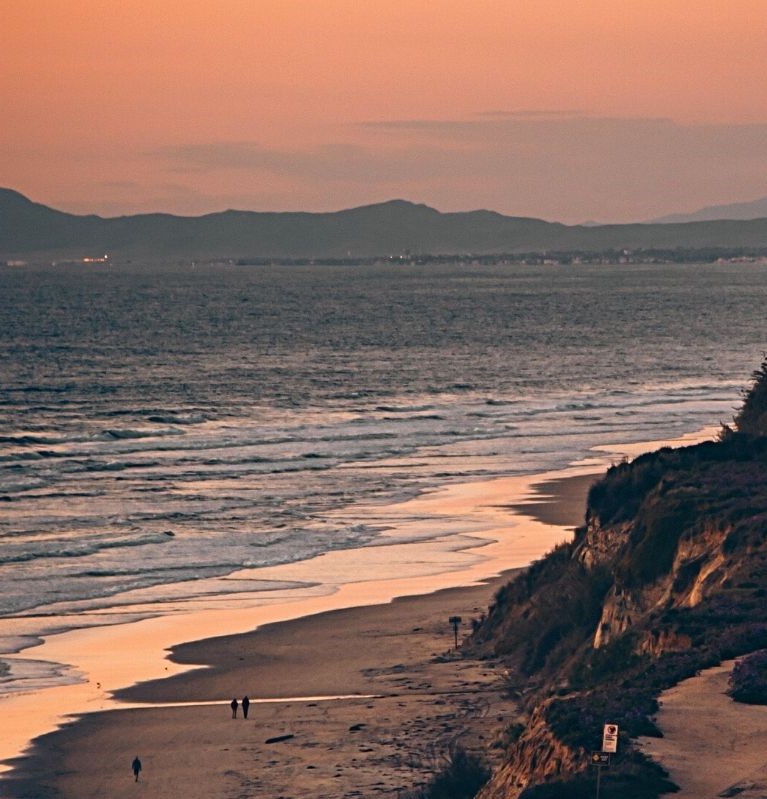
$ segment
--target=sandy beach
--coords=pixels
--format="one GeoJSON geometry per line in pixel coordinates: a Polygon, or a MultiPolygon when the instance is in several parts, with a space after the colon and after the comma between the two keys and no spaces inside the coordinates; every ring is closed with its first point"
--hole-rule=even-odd
{"type": "Polygon", "coordinates": [[[22,767],[23,780],[9,782],[12,796],[46,796],[54,785],[62,797],[134,796],[136,788],[128,770],[133,756],[139,753],[144,767],[139,788],[153,796],[317,796],[394,795],[428,776],[458,739],[468,747],[483,743],[496,727],[513,720],[514,705],[503,697],[503,679],[491,663],[466,662],[451,656],[452,631],[446,620],[450,615],[477,616],[490,599],[500,580],[477,588],[449,590],[385,605],[335,611],[263,628],[250,634],[203,641],[179,648],[179,656],[215,663],[213,668],[131,689],[124,694],[133,700],[190,703],[183,707],[123,710],[92,714],[40,740],[22,767]],[[229,697],[315,697],[357,693],[359,699],[302,699],[251,704],[248,720],[230,718],[229,697]],[[283,736],[293,736],[270,744],[266,741],[283,736]],[[217,697],[212,704],[194,704],[217,697]]]}
{"type": "Polygon", "coordinates": [[[73,630],[47,639],[28,655],[76,665],[83,679],[77,684],[5,699],[1,791],[9,799],[122,797],[149,790],[154,797],[310,797],[402,796],[440,770],[455,745],[501,757],[492,742],[516,716],[516,706],[506,695],[503,669],[493,662],[463,659],[455,652],[450,616],[461,616],[461,638],[492,601],[495,593],[518,570],[546,553],[583,521],[587,491],[609,462],[629,451],[692,443],[710,436],[708,429],[676,440],[604,449],[592,459],[555,472],[451,484],[392,505],[360,507],[357,513],[388,529],[384,545],[328,553],[316,559],[257,571],[258,578],[301,586],[255,599],[249,593],[165,607],[165,613],[135,623],[73,630]],[[247,694],[252,700],[248,719],[231,719],[230,700],[247,694]],[[137,753],[144,764],[137,787],[129,767],[137,753]],[[444,535],[418,537],[424,525],[443,528],[444,535]]]}
{"type": "MultiPolygon", "coordinates": [[[[488,606],[497,590],[512,575],[507,566],[525,566],[535,547],[548,549],[580,522],[594,471],[580,468],[564,479],[532,485],[517,477],[448,489],[419,499],[418,515],[435,512],[434,502],[445,515],[474,506],[484,507],[483,547],[475,551],[468,543],[456,552],[456,572],[444,571],[445,550],[439,553],[443,571],[427,568],[409,580],[391,575],[382,560],[379,582],[351,583],[330,596],[312,596],[292,604],[287,618],[267,619],[274,608],[259,609],[266,622],[252,633],[211,637],[211,620],[195,614],[202,640],[174,646],[164,669],[186,668],[181,674],[132,684],[113,680],[117,703],[99,687],[108,710],[81,715],[38,740],[1,783],[8,797],[122,797],[140,790],[161,797],[228,796],[350,797],[364,795],[396,796],[429,778],[456,744],[492,752],[492,737],[515,718],[515,705],[504,695],[504,677],[494,663],[460,659],[456,654],[449,616],[461,616],[461,637],[488,606]],[[252,699],[248,718],[232,719],[228,701],[246,694],[252,699]],[[129,765],[137,753],[144,766],[138,786],[134,784],[129,765]],[[498,532],[513,520],[514,542],[498,532]]],[[[110,631],[129,672],[146,673],[133,660],[129,635],[142,625],[125,625],[110,631]]],[[[88,640],[94,631],[77,631],[69,636],[88,640]]],[[[176,640],[194,640],[184,627],[176,640]]],[[[405,516],[412,518],[413,506],[406,503],[405,516]]]]}

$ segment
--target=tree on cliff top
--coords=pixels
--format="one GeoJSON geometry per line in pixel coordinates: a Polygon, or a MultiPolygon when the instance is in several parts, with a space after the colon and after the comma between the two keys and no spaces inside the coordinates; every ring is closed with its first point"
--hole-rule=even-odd
{"type": "Polygon", "coordinates": [[[738,432],[758,436],[767,436],[767,356],[765,356],[759,368],[752,373],[752,383],[749,389],[745,392],[743,405],[734,419],[735,428],[738,432]]]}

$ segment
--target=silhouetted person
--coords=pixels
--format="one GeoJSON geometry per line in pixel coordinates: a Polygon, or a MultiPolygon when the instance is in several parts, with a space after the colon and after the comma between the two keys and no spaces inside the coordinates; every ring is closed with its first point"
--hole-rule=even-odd
{"type": "Polygon", "coordinates": [[[238,703],[236,698],[233,698],[230,704],[230,706],[232,710],[232,718],[236,718],[237,713],[238,703]]]}
{"type": "Polygon", "coordinates": [[[132,763],[132,770],[134,774],[135,779],[136,783],[139,779],[139,774],[142,769],[142,765],[138,755],[134,759],[132,763]]]}
{"type": "Polygon", "coordinates": [[[248,716],[248,712],[250,701],[246,694],[243,698],[241,704],[242,706],[243,716],[246,720],[248,716]]]}

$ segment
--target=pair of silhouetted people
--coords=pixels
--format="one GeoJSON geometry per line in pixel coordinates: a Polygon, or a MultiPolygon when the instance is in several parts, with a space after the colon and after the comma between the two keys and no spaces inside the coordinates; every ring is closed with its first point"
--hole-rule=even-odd
{"type": "MultiPolygon", "coordinates": [[[[244,695],[241,705],[242,705],[243,717],[247,720],[250,701],[248,697],[244,695]]],[[[236,718],[239,705],[237,699],[233,698],[230,704],[232,711],[232,718],[236,718]]]]}
{"type": "Polygon", "coordinates": [[[139,774],[142,769],[142,765],[138,755],[134,759],[132,763],[132,770],[134,774],[135,779],[136,783],[139,779],[139,774]]]}

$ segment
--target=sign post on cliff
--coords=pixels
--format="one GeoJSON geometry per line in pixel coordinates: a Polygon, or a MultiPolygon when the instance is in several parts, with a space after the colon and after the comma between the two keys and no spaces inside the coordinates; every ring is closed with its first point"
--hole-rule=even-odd
{"type": "Polygon", "coordinates": [[[609,722],[604,724],[603,729],[602,750],[598,752],[592,752],[591,757],[591,764],[597,768],[596,791],[596,799],[599,799],[600,793],[602,768],[606,767],[610,765],[610,755],[617,753],[618,735],[619,730],[618,725],[609,722]]]}
{"type": "Polygon", "coordinates": [[[451,616],[449,619],[449,623],[453,626],[455,645],[455,649],[458,650],[458,629],[463,619],[459,616],[451,616]]]}
{"type": "Polygon", "coordinates": [[[611,723],[605,723],[603,729],[602,752],[609,753],[617,753],[618,735],[618,725],[611,723]]]}

